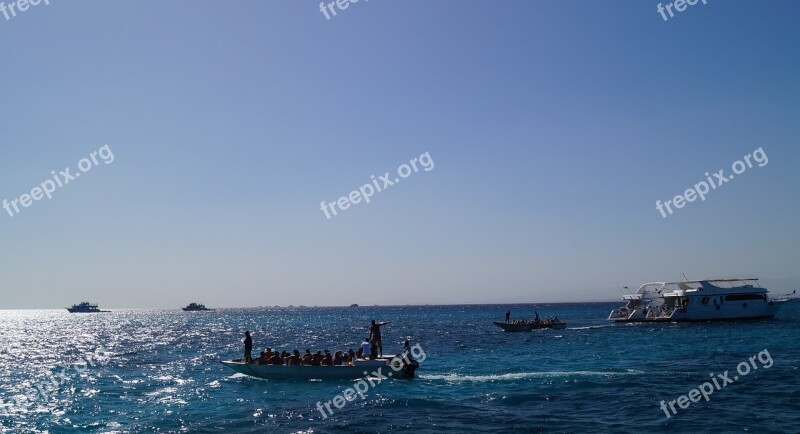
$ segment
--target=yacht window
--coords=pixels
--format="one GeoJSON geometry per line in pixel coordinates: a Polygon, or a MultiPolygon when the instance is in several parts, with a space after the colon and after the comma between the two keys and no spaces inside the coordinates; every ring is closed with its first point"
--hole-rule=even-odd
{"type": "Polygon", "coordinates": [[[725,297],[725,301],[734,301],[755,300],[765,300],[766,296],[762,294],[735,294],[733,295],[729,295],[725,297]]]}

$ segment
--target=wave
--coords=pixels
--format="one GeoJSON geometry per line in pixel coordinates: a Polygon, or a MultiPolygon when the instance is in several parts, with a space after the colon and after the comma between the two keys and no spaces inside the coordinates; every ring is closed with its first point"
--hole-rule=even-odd
{"type": "Polygon", "coordinates": [[[563,371],[510,373],[504,374],[478,375],[446,374],[420,374],[419,378],[425,380],[437,380],[451,382],[483,382],[506,381],[513,381],[526,379],[539,378],[566,377],[592,377],[609,376],[632,375],[640,375],[644,373],[643,371],[631,370],[621,372],[597,371],[563,371]]]}
{"type": "Polygon", "coordinates": [[[580,330],[597,329],[611,327],[613,327],[612,323],[607,325],[597,325],[593,326],[575,327],[569,327],[566,329],[571,330],[580,330]]]}

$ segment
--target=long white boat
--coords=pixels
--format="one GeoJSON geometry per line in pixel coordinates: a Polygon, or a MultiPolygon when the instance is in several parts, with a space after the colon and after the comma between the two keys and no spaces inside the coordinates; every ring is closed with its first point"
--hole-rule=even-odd
{"type": "Polygon", "coordinates": [[[607,319],[618,322],[655,321],[701,321],[770,318],[775,316],[782,305],[790,299],[789,295],[773,299],[766,288],[760,287],[757,278],[743,278],[741,279],[713,279],[673,282],[653,282],[644,284],[635,293],[623,295],[626,305],[611,312],[607,319]]]}
{"type": "Polygon", "coordinates": [[[239,373],[246,375],[264,379],[297,379],[308,380],[312,379],[341,380],[357,379],[372,376],[378,377],[408,379],[413,378],[419,364],[414,361],[407,362],[399,358],[383,357],[372,360],[356,360],[353,365],[329,366],[310,366],[304,365],[300,366],[260,364],[254,363],[244,363],[240,360],[222,361],[221,363],[239,373]]]}

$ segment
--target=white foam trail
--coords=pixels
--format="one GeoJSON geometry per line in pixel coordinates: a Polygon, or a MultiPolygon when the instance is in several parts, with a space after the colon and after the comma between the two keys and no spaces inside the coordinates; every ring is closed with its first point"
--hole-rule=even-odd
{"type": "Polygon", "coordinates": [[[451,382],[482,382],[505,381],[511,381],[534,378],[570,377],[579,376],[585,377],[600,376],[639,375],[645,373],[641,371],[630,370],[625,372],[584,371],[567,371],[539,372],[514,373],[487,375],[471,375],[449,374],[425,374],[419,375],[419,379],[430,380],[441,380],[451,382]]]}
{"type": "Polygon", "coordinates": [[[566,329],[571,330],[579,330],[596,329],[610,327],[614,326],[609,324],[610,325],[598,325],[594,326],[574,327],[569,327],[566,329]]]}

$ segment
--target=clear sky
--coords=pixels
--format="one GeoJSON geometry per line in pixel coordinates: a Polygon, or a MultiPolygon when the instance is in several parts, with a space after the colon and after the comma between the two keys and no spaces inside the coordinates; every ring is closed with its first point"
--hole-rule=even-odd
{"type": "Polygon", "coordinates": [[[800,1],[708,0],[663,21],[655,0],[583,1],[361,0],[327,20],[316,1],[49,1],[0,22],[0,200],[17,200],[68,166],[76,173],[78,161],[107,144],[115,157],[13,215],[0,209],[0,308],[59,308],[88,299],[108,308],[177,307],[196,301],[215,306],[549,302],[617,299],[620,286],[655,280],[749,275],[764,278],[780,294],[800,286],[800,174],[800,1]],[[664,219],[655,207],[723,168],[762,146],[769,159],[664,219]],[[435,169],[420,172],[327,220],[319,202],[331,202],[428,151],[435,169]]]}

